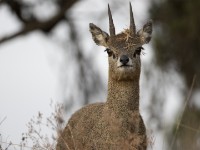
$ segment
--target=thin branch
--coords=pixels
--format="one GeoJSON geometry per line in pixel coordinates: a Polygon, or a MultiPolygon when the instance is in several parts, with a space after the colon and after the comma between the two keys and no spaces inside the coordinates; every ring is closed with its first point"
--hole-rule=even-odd
{"type": "MultiPolygon", "coordinates": [[[[10,147],[11,146],[17,146],[21,147],[22,145],[21,144],[17,144],[9,142],[10,143],[6,142],[0,141],[0,143],[7,144],[9,145],[11,143],[10,147]]],[[[34,147],[26,146],[22,146],[26,148],[32,149],[34,147]]]]}
{"type": "Polygon", "coordinates": [[[40,30],[47,33],[59,22],[63,20],[65,18],[65,14],[67,10],[72,7],[72,5],[78,1],[79,0],[68,0],[67,2],[66,0],[64,4],[58,13],[50,19],[44,22],[41,22],[36,20],[28,22],[24,22],[25,21],[22,19],[19,18],[21,18],[19,14],[20,13],[16,13],[16,14],[20,20],[24,23],[24,28],[23,28],[19,31],[11,35],[7,36],[4,37],[0,39],[0,44],[1,44],[17,37],[21,35],[24,35],[31,32],[36,30],[40,30]]]}
{"type": "Polygon", "coordinates": [[[7,117],[4,117],[2,121],[0,121],[0,125],[5,121],[7,117]]]}
{"type": "Polygon", "coordinates": [[[196,129],[186,125],[182,124],[176,124],[182,127],[192,131],[196,133],[199,133],[200,131],[199,129],[196,129]]]}
{"type": "Polygon", "coordinates": [[[182,112],[178,122],[177,125],[174,137],[173,138],[170,148],[171,150],[173,148],[177,134],[179,129],[181,125],[183,126],[181,123],[183,116],[184,113],[186,109],[186,107],[191,97],[193,89],[196,79],[196,75],[194,75],[193,78],[193,80],[188,94],[186,98],[185,104],[184,107],[183,112],[182,112]]]}
{"type": "Polygon", "coordinates": [[[22,13],[24,8],[27,7],[28,7],[28,5],[23,3],[22,1],[16,0],[6,0],[5,3],[9,6],[12,11],[13,12],[15,13],[19,20],[23,22],[23,23],[27,23],[31,21],[31,23],[34,19],[35,20],[37,19],[32,16],[29,18],[25,18],[23,17],[23,13],[22,13]]]}

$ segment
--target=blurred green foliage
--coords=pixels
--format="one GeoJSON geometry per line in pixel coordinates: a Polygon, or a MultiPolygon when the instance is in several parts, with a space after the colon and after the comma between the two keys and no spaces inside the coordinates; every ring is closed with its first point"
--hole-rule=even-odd
{"type": "MultiPolygon", "coordinates": [[[[155,51],[155,61],[157,65],[160,69],[164,71],[168,71],[170,67],[174,67],[182,76],[185,82],[187,91],[191,86],[194,76],[196,76],[196,78],[192,92],[193,95],[195,90],[196,91],[200,89],[200,24],[200,0],[159,0],[153,0],[150,9],[150,16],[154,21],[155,32],[154,39],[153,48],[155,51]]],[[[167,133],[166,138],[168,142],[168,148],[171,150],[195,150],[200,149],[200,109],[192,103],[192,96],[191,99],[181,115],[182,116],[179,121],[174,121],[176,122],[172,128],[170,133],[167,133]],[[180,126],[177,126],[177,124],[180,120],[180,126]]]]}
{"type": "Polygon", "coordinates": [[[199,28],[200,22],[200,0],[163,0],[161,1],[153,0],[150,11],[151,18],[155,21],[156,27],[155,25],[156,34],[154,37],[154,47],[157,65],[161,68],[165,68],[165,70],[172,65],[175,65],[176,70],[183,75],[186,82],[186,86],[190,87],[192,79],[195,74],[197,76],[197,80],[195,84],[195,88],[200,88],[200,79],[199,81],[200,73],[200,26],[199,28]]]}

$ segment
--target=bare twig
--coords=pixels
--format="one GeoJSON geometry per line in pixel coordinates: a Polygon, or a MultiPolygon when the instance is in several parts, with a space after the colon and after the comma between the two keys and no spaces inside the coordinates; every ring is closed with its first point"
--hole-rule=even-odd
{"type": "Polygon", "coordinates": [[[187,129],[192,131],[196,133],[199,133],[200,131],[199,129],[196,129],[189,126],[183,124],[179,124],[179,126],[180,126],[187,129]]]}
{"type": "Polygon", "coordinates": [[[175,133],[171,144],[170,149],[172,149],[177,135],[178,131],[181,125],[182,127],[183,125],[181,123],[183,116],[184,113],[186,109],[186,107],[191,97],[191,96],[193,89],[196,79],[196,75],[194,75],[193,78],[193,80],[188,94],[186,98],[185,104],[184,107],[183,112],[182,112],[176,127],[175,133]]]}
{"type": "Polygon", "coordinates": [[[12,142],[9,142],[7,148],[6,146],[5,150],[9,150],[8,149],[12,144],[12,142]]]}
{"type": "MultiPolygon", "coordinates": [[[[22,145],[9,142],[10,143],[1,141],[0,143],[7,144],[9,145],[11,143],[10,147],[11,146],[17,146],[21,147],[22,145]]],[[[34,147],[27,146],[23,146],[30,149],[32,149],[34,147]]],[[[1,150],[1,149],[0,148],[0,150],[1,150]]]]}
{"type": "MultiPolygon", "coordinates": [[[[4,37],[0,39],[0,44],[1,44],[8,41],[21,35],[23,35],[36,30],[40,30],[44,32],[49,32],[57,23],[61,21],[65,18],[65,14],[68,9],[76,2],[78,1],[76,0],[67,0],[69,1],[65,1],[57,14],[48,20],[43,22],[39,21],[35,19],[28,21],[26,21],[22,18],[21,13],[20,13],[15,9],[18,9],[20,8],[13,9],[15,8],[12,8],[12,9],[16,14],[17,15],[19,20],[25,25],[22,26],[24,26],[21,30],[11,35],[4,37]]],[[[13,3],[6,3],[11,7],[14,7],[10,5],[13,3]]]]}
{"type": "Polygon", "coordinates": [[[1,122],[0,120],[0,125],[5,121],[7,117],[5,116],[2,120],[1,122]]]}

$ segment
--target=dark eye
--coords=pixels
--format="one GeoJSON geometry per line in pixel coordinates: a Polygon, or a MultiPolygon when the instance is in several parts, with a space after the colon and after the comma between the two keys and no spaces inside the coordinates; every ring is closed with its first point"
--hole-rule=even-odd
{"type": "Polygon", "coordinates": [[[139,47],[135,50],[134,55],[135,58],[137,56],[135,55],[140,55],[142,50],[144,50],[144,48],[143,47],[139,47]]]}
{"type": "Polygon", "coordinates": [[[104,51],[107,52],[107,53],[110,58],[113,54],[113,52],[109,49],[108,48],[104,51]]]}

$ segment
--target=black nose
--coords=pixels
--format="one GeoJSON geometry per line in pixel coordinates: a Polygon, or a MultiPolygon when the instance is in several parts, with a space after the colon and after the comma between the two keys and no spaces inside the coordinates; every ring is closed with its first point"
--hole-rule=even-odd
{"type": "Polygon", "coordinates": [[[126,65],[129,61],[129,57],[125,56],[127,55],[122,55],[120,58],[120,62],[124,65],[126,65]]]}

